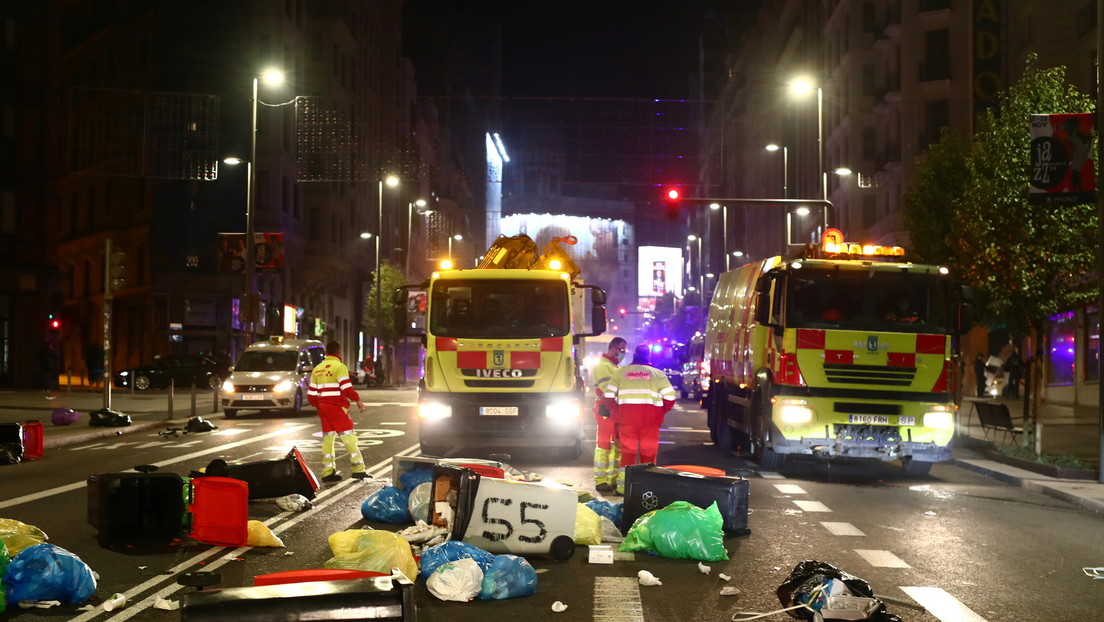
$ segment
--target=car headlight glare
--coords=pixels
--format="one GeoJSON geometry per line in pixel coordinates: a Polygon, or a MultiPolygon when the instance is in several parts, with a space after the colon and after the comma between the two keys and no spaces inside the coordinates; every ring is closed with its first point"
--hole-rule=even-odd
{"type": "Polygon", "coordinates": [[[803,400],[782,400],[780,412],[780,418],[781,422],[789,424],[803,424],[810,423],[813,419],[813,411],[807,406],[807,402],[803,400]]]}
{"type": "Polygon", "coordinates": [[[228,379],[223,382],[222,387],[222,391],[226,393],[235,393],[235,388],[232,382],[228,379]]]}
{"type": "Polygon", "coordinates": [[[923,416],[923,423],[924,427],[942,430],[951,429],[954,423],[952,413],[945,411],[932,411],[926,412],[923,416]]]}
{"type": "Polygon", "coordinates": [[[273,391],[277,393],[285,393],[291,391],[295,385],[289,380],[282,380],[273,387],[273,391]]]}
{"type": "Polygon", "coordinates": [[[577,419],[580,415],[580,408],[577,402],[559,402],[558,403],[548,404],[545,409],[545,414],[547,418],[564,420],[577,419]]]}
{"type": "Polygon", "coordinates": [[[451,417],[452,413],[452,408],[450,405],[439,403],[428,402],[428,403],[420,403],[418,412],[420,417],[427,420],[439,420],[451,417]]]}

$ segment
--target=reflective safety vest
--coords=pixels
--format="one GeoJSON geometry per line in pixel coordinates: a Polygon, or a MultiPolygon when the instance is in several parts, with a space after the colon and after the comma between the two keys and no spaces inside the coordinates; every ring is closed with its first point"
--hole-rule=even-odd
{"type": "Polygon", "coordinates": [[[343,406],[348,406],[349,401],[359,402],[359,395],[353,387],[349,375],[348,368],[339,357],[332,355],[327,355],[323,361],[315,367],[312,372],[307,394],[309,403],[316,408],[320,403],[343,406]]]}
{"type": "Polygon", "coordinates": [[[610,358],[608,354],[603,354],[600,358],[599,362],[595,365],[593,372],[593,384],[595,389],[596,395],[600,398],[604,396],[606,387],[618,369],[619,366],[617,362],[610,358]]]}
{"type": "Polygon", "coordinates": [[[676,399],[676,393],[665,373],[651,365],[634,364],[618,369],[605,389],[604,396],[608,403],[612,403],[615,421],[635,425],[660,425],[666,412],[672,409],[676,399]]]}

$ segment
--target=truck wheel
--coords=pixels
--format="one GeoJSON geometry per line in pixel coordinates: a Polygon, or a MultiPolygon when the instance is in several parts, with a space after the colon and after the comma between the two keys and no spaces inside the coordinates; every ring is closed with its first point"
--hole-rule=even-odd
{"type": "Polygon", "coordinates": [[[756,461],[763,470],[776,470],[782,466],[785,458],[785,454],[780,454],[767,446],[769,439],[769,433],[771,421],[765,410],[765,405],[762,397],[763,393],[762,390],[756,392],[752,400],[751,413],[758,429],[758,435],[754,440],[756,461]]]}
{"type": "Polygon", "coordinates": [[[566,535],[562,535],[556,537],[552,542],[549,552],[550,556],[554,559],[561,562],[569,560],[573,556],[575,549],[575,544],[572,538],[566,535]]]}
{"type": "Polygon", "coordinates": [[[917,460],[910,456],[906,456],[901,459],[904,472],[910,475],[927,475],[930,471],[931,467],[933,463],[929,461],[923,461],[917,460]]]}
{"type": "Polygon", "coordinates": [[[224,411],[224,417],[227,419],[232,419],[236,418],[238,413],[237,409],[226,408],[224,411]]]}

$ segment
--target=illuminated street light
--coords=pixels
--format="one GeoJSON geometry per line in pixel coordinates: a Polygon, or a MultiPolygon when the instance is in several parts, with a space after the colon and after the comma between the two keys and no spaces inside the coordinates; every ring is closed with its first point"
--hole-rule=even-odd
{"type": "Polygon", "coordinates": [[[772,152],[780,150],[782,151],[783,159],[783,198],[788,198],[788,147],[772,143],[765,146],[765,149],[772,152]]]}
{"type": "Polygon", "coordinates": [[[391,174],[378,179],[378,216],[377,225],[379,229],[377,233],[377,242],[375,252],[376,273],[375,282],[377,291],[376,300],[373,354],[373,358],[378,356],[382,338],[381,304],[382,292],[382,272],[380,244],[379,238],[383,235],[383,187],[385,183],[389,187],[396,187],[399,183],[399,179],[391,174]]]}
{"type": "Polygon", "coordinates": [[[819,86],[814,86],[812,82],[805,78],[799,78],[790,83],[790,88],[795,94],[802,95],[808,94],[815,89],[817,101],[817,142],[818,164],[817,168],[821,187],[822,200],[827,200],[827,173],[824,167],[823,113],[823,89],[819,86]]]}

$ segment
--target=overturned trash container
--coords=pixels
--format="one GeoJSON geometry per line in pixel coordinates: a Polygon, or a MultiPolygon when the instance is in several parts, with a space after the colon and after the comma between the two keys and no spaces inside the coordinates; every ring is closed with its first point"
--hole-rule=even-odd
{"type": "Polygon", "coordinates": [[[723,520],[723,531],[730,535],[742,535],[750,533],[748,526],[748,509],[749,481],[745,478],[706,474],[710,472],[703,469],[690,470],[686,467],[658,467],[652,464],[626,466],[626,485],[623,509],[623,529],[631,527],[636,519],[650,511],[665,507],[676,501],[686,501],[704,509],[716,501],[723,520]]]}
{"type": "Polygon", "coordinates": [[[130,545],[167,545],[186,535],[200,542],[213,545],[235,547],[244,546],[248,538],[248,485],[243,481],[218,477],[190,479],[171,473],[154,472],[156,467],[143,465],[135,472],[99,474],[89,476],[87,480],[88,505],[87,520],[98,532],[98,542],[102,547],[109,548],[130,545]]]}
{"type": "Polygon", "coordinates": [[[380,620],[413,622],[417,619],[413,583],[400,575],[345,580],[317,581],[203,590],[185,594],[180,618],[185,621],[219,621],[232,619],[236,622],[269,622],[273,620],[380,620]]]}
{"type": "Polygon", "coordinates": [[[493,553],[511,553],[517,555],[547,555],[559,561],[570,559],[575,551],[574,534],[578,494],[571,489],[482,476],[474,470],[454,465],[440,464],[434,467],[430,511],[431,525],[448,529],[452,540],[459,540],[493,553]]]}
{"type": "Polygon", "coordinates": [[[205,469],[205,476],[225,477],[244,481],[249,484],[249,499],[259,499],[281,497],[291,494],[299,494],[309,499],[313,499],[320,485],[318,478],[309,467],[297,448],[293,447],[284,457],[278,459],[240,463],[229,463],[221,459],[214,459],[205,469]]]}
{"type": "Polygon", "coordinates": [[[130,416],[115,410],[108,408],[103,408],[89,413],[89,425],[95,427],[123,427],[132,425],[132,421],[130,416]]]}

